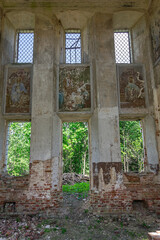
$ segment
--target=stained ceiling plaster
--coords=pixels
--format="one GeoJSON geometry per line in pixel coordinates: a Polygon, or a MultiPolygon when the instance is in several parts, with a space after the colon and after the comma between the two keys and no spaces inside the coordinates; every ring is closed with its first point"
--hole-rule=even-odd
{"type": "Polygon", "coordinates": [[[125,9],[133,9],[137,10],[138,9],[142,11],[143,11],[147,10],[151,2],[151,0],[45,0],[47,1],[41,0],[0,0],[1,5],[5,8],[23,8],[32,7],[30,8],[42,7],[60,9],[82,9],[87,8],[90,10],[97,10],[94,8],[101,8],[111,12],[116,10],[125,9]]]}

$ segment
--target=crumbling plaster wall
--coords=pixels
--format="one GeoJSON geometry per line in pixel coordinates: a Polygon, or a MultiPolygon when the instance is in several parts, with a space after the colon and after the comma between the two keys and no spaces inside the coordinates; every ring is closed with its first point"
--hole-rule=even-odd
{"type": "Polygon", "coordinates": [[[5,155],[4,148],[5,150],[4,142],[6,131],[6,124],[5,119],[3,115],[3,105],[4,101],[3,100],[4,80],[4,68],[5,64],[12,63],[13,63],[14,59],[14,49],[15,33],[15,29],[11,22],[10,23],[9,19],[3,16],[3,12],[1,8],[0,13],[0,19],[1,39],[1,46],[0,50],[1,54],[0,67],[0,95],[2,96],[0,100],[0,173],[2,172],[5,167],[4,165],[5,163],[5,155]]]}
{"type": "MultiPolygon", "coordinates": [[[[100,197],[105,203],[105,210],[109,212],[111,207],[110,200],[113,196],[113,201],[118,197],[117,193],[121,192],[123,188],[122,183],[122,168],[120,154],[119,122],[118,99],[117,91],[116,70],[114,51],[114,39],[112,19],[112,14],[95,14],[90,21],[89,47],[90,61],[92,65],[93,73],[94,103],[93,115],[89,121],[91,132],[90,131],[91,151],[91,162],[90,166],[91,176],[91,185],[90,183],[91,190],[90,201],[91,205],[95,207],[96,201],[102,211],[104,210],[102,204],[97,202],[100,197]]],[[[119,193],[119,200],[113,204],[118,211],[124,207],[119,193]]]]}
{"type": "MultiPolygon", "coordinates": [[[[143,132],[145,140],[145,144],[146,146],[145,150],[147,157],[147,165],[146,170],[155,172],[158,171],[159,167],[158,153],[157,149],[156,134],[155,118],[154,109],[153,87],[154,82],[153,65],[152,61],[151,42],[149,24],[148,19],[148,15],[144,15],[135,25],[132,29],[133,52],[133,59],[135,63],[140,63],[141,61],[144,65],[146,78],[145,88],[146,102],[147,115],[142,117],[143,121],[144,130],[143,132]]],[[[134,111],[133,114],[134,116],[134,111]]]]}
{"type": "MultiPolygon", "coordinates": [[[[56,78],[57,80],[56,70],[57,56],[56,49],[58,49],[58,41],[56,41],[58,33],[56,32],[59,27],[58,20],[57,22],[56,17],[52,23],[47,20],[43,20],[36,16],[35,33],[34,63],[33,72],[33,81],[32,104],[32,126],[31,151],[31,164],[35,161],[44,161],[51,160],[53,165],[53,176],[56,183],[53,184],[52,187],[60,190],[60,186],[58,180],[59,167],[61,170],[61,123],[59,118],[55,115],[56,109],[56,78]]],[[[38,178],[37,181],[38,184],[38,178]]]]}
{"type": "MultiPolygon", "coordinates": [[[[32,23],[36,24],[31,28],[35,31],[34,48],[33,73],[32,86],[32,111],[31,116],[18,116],[18,115],[3,117],[4,123],[6,119],[13,120],[27,120],[31,119],[32,124],[31,135],[30,173],[30,176],[16,178],[5,175],[1,176],[0,187],[1,191],[0,196],[0,205],[2,211],[4,202],[16,202],[16,211],[21,212],[33,212],[56,208],[57,208],[61,200],[62,163],[61,158],[61,122],[56,113],[56,99],[57,77],[57,70],[59,61],[60,51],[59,41],[60,35],[60,24],[54,15],[51,20],[39,14],[33,18],[33,14],[29,14],[32,20],[28,21],[28,15],[24,14],[26,20],[23,24],[18,21],[20,18],[18,13],[17,25],[13,31],[13,40],[10,45],[13,47],[11,52],[12,58],[3,63],[13,63],[14,49],[16,31],[21,25],[21,29],[26,29],[30,28],[32,23]],[[20,189],[19,185],[19,181],[23,182],[20,189]],[[14,186],[10,183],[15,182],[14,186]]],[[[5,157],[5,141],[3,136],[3,154],[5,157]]],[[[5,36],[4,42],[9,39],[12,40],[12,39],[9,35],[5,36]]],[[[9,16],[10,20],[16,15],[12,13],[9,16]]],[[[7,24],[6,32],[10,33],[9,29],[7,24]]],[[[1,163],[4,163],[5,159],[2,159],[1,163]]],[[[12,48],[9,45],[8,50],[12,48]]],[[[3,125],[3,131],[5,129],[3,125]]]]}
{"type": "MultiPolygon", "coordinates": [[[[134,63],[140,63],[144,64],[146,73],[146,88],[145,92],[146,98],[146,109],[141,110],[137,108],[125,109],[122,111],[118,109],[118,94],[113,91],[117,91],[117,87],[115,79],[115,66],[113,40],[113,35],[112,18],[110,15],[110,20],[109,27],[105,25],[109,16],[100,15],[102,16],[95,15],[92,19],[93,21],[90,27],[91,35],[89,36],[90,55],[93,68],[94,94],[94,110],[93,115],[90,120],[91,133],[91,189],[90,202],[95,211],[104,212],[112,212],[116,209],[117,212],[128,211],[132,210],[132,202],[135,200],[145,200],[151,210],[159,209],[158,192],[159,181],[158,168],[158,157],[155,126],[153,94],[152,86],[153,80],[153,73],[151,56],[150,39],[149,26],[145,16],[141,17],[139,21],[132,25],[132,38],[134,63]],[[147,149],[147,161],[146,173],[142,174],[137,174],[127,173],[122,175],[122,169],[120,157],[119,140],[119,113],[122,120],[143,119],[145,127],[144,131],[147,149]],[[104,30],[108,29],[107,35],[104,30]],[[148,182],[151,182],[149,188],[148,186],[148,182]],[[96,19],[95,23],[93,19],[96,19]]],[[[115,18],[113,18],[115,26],[115,18]]]]}
{"type": "MultiPolygon", "coordinates": [[[[147,175],[127,174],[122,174],[122,165],[120,155],[119,120],[119,109],[115,59],[114,52],[114,29],[119,20],[118,15],[114,16],[110,13],[95,13],[95,10],[90,12],[76,11],[57,12],[55,17],[51,9],[48,10],[48,17],[39,13],[43,13],[36,8],[27,14],[23,12],[19,13],[15,12],[8,13],[8,19],[4,20],[10,25],[5,28],[11,30],[6,34],[3,42],[9,44],[7,53],[5,47],[2,53],[6,55],[3,64],[12,63],[14,58],[14,42],[12,38],[17,28],[33,27],[35,31],[32,97],[32,114],[27,118],[32,120],[31,155],[31,160],[30,175],[22,178],[14,178],[8,177],[0,178],[0,204],[2,208],[5,201],[15,201],[19,212],[33,212],[55,210],[61,201],[62,165],[62,149],[61,120],[57,114],[57,75],[59,64],[65,62],[64,45],[65,29],[77,28],[82,31],[82,63],[90,64],[91,68],[93,95],[92,115],[68,115],[67,120],[70,121],[87,118],[89,122],[90,141],[90,186],[91,190],[90,195],[90,204],[99,212],[120,212],[132,210],[132,201],[145,199],[151,209],[158,208],[159,201],[158,200],[159,175],[155,172],[147,175]],[[22,14],[25,18],[25,21],[21,23],[22,14]],[[11,21],[17,16],[17,21],[11,21]]],[[[150,35],[145,15],[135,25],[132,30],[133,34],[133,41],[134,61],[137,63],[144,63],[147,73],[147,110],[143,116],[150,129],[146,134],[148,141],[148,146],[150,147],[149,137],[152,133],[152,141],[153,147],[149,153],[148,151],[149,163],[157,165],[158,161],[157,148],[155,137],[155,131],[153,109],[153,99],[152,86],[154,82],[149,41],[150,35]],[[144,41],[147,42],[147,53],[144,45],[144,41]],[[150,115],[147,119],[146,114],[150,115]]],[[[2,117],[0,133],[4,143],[4,128],[5,118],[2,117]]],[[[136,17],[132,17],[132,24],[129,22],[129,27],[133,26],[136,20],[140,18],[142,13],[135,13],[136,17]]],[[[140,111],[136,112],[132,108],[129,113],[133,118],[137,118],[140,111]]],[[[22,119],[21,115],[16,117],[22,119]]],[[[129,14],[124,14],[128,18],[129,14]]]]}
{"type": "Polygon", "coordinates": [[[160,64],[159,60],[156,62],[155,63],[154,46],[153,41],[155,41],[157,45],[158,49],[160,48],[158,47],[160,43],[159,41],[159,37],[157,36],[153,36],[153,31],[154,31],[159,34],[157,31],[156,26],[157,28],[160,21],[160,14],[159,16],[160,8],[160,4],[157,0],[153,2],[151,8],[149,12],[149,25],[151,37],[151,43],[152,53],[151,57],[152,63],[153,68],[154,80],[152,83],[153,92],[154,104],[155,115],[156,131],[157,143],[158,147],[159,161],[159,166],[160,164],[160,79],[159,75],[160,77],[159,71],[160,73],[160,64]],[[154,39],[154,37],[158,37],[158,39],[154,39]]]}

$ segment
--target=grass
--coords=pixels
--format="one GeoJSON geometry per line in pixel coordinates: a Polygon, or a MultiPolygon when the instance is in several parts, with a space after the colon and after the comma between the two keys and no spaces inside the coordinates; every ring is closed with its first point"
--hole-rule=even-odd
{"type": "Polygon", "coordinates": [[[67,229],[66,231],[66,228],[62,228],[61,230],[62,234],[66,233],[67,229]]]}
{"type": "Polygon", "coordinates": [[[88,182],[85,182],[81,183],[77,183],[73,185],[69,185],[67,184],[68,185],[63,185],[62,188],[63,192],[72,193],[85,193],[89,192],[89,184],[88,182]]]}

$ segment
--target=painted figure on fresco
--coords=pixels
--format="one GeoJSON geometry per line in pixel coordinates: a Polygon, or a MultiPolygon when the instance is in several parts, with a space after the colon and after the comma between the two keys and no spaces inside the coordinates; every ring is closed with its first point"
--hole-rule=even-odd
{"type": "Polygon", "coordinates": [[[125,108],[132,107],[140,107],[145,106],[145,82],[143,78],[142,69],[140,66],[136,66],[132,68],[130,67],[123,66],[119,66],[119,70],[120,92],[120,101],[121,107],[127,107],[125,108]]]}
{"type": "Polygon", "coordinates": [[[30,111],[30,92],[31,68],[27,67],[23,69],[24,68],[19,68],[19,70],[17,66],[14,68],[15,67],[11,67],[8,71],[7,87],[6,92],[6,103],[5,112],[8,113],[29,113],[30,111]]]}
{"type": "Polygon", "coordinates": [[[140,90],[138,97],[139,98],[144,98],[145,97],[144,94],[144,80],[142,79],[140,79],[140,72],[137,72],[136,80],[138,81],[140,90]]]}
{"type": "Polygon", "coordinates": [[[22,98],[23,94],[23,93],[27,93],[27,91],[24,85],[21,81],[21,77],[18,77],[17,80],[17,82],[13,84],[11,92],[11,104],[14,105],[15,105],[20,102],[20,98],[22,98]]]}
{"type": "Polygon", "coordinates": [[[60,75],[59,96],[59,109],[62,111],[82,111],[89,110],[91,106],[90,91],[90,71],[88,67],[87,68],[83,67],[84,68],[80,67],[81,68],[69,69],[64,69],[60,71],[60,75]]]}
{"type": "Polygon", "coordinates": [[[140,90],[138,86],[135,84],[133,76],[129,76],[131,77],[128,77],[128,83],[126,87],[125,88],[125,100],[130,102],[131,101],[136,101],[137,97],[138,98],[140,90]]]}
{"type": "Polygon", "coordinates": [[[128,83],[126,87],[125,88],[125,100],[131,102],[133,101],[134,102],[139,98],[143,98],[144,96],[144,80],[141,80],[140,78],[140,74],[141,73],[137,72],[137,77],[136,75],[135,80],[133,76],[129,76],[128,79],[128,83]],[[140,82],[136,85],[136,81],[140,82]]]}

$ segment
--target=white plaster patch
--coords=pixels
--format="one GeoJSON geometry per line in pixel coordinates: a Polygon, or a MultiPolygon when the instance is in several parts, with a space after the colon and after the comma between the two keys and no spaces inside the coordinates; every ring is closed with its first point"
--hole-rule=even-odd
{"type": "Polygon", "coordinates": [[[41,194],[40,196],[38,192],[32,190],[29,194],[29,192],[27,192],[27,196],[26,194],[28,200],[33,198],[34,197],[40,199],[49,199],[47,200],[51,199],[51,197],[50,193],[45,192],[45,195],[43,195],[41,194]]]}
{"type": "Polygon", "coordinates": [[[53,157],[52,162],[52,189],[57,189],[59,183],[58,179],[59,181],[59,157],[53,157]],[[54,186],[57,185],[57,187],[54,186]]]}
{"type": "Polygon", "coordinates": [[[119,173],[117,175],[117,180],[115,186],[115,190],[122,189],[126,189],[126,188],[123,184],[123,174],[119,173]]]}
{"type": "Polygon", "coordinates": [[[99,192],[105,190],[107,192],[108,192],[114,189],[114,190],[125,189],[127,188],[123,185],[123,175],[120,173],[117,174],[116,171],[115,167],[113,167],[110,169],[110,173],[109,173],[111,178],[109,183],[107,184],[105,184],[103,174],[103,170],[101,167],[98,177],[99,183],[98,190],[99,192]]]}

